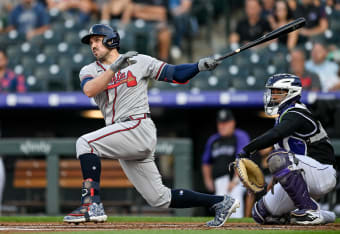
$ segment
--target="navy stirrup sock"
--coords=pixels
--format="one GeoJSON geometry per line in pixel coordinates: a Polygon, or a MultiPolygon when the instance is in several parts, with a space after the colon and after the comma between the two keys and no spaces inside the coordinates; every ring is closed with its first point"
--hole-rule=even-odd
{"type": "Polygon", "coordinates": [[[99,157],[95,154],[87,153],[89,154],[83,154],[79,156],[83,177],[84,180],[91,178],[94,181],[99,183],[100,182],[101,168],[101,162],[99,157]]]}
{"type": "Polygon", "coordinates": [[[170,206],[172,208],[180,208],[203,207],[210,207],[219,202],[223,201],[224,197],[223,196],[219,196],[201,193],[183,189],[172,189],[171,192],[171,196],[172,194],[170,206]]]}

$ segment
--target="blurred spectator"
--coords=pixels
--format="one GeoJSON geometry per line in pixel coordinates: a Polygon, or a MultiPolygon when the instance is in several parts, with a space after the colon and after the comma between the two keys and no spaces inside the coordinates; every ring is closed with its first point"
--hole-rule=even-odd
{"type": "Polygon", "coordinates": [[[271,27],[266,19],[261,18],[261,6],[258,0],[246,0],[245,5],[246,18],[238,22],[235,32],[231,34],[229,39],[231,44],[235,43],[239,43],[243,44],[250,41],[254,40],[260,37],[267,32],[271,31],[271,27]]]}
{"type": "Polygon", "coordinates": [[[298,6],[297,0],[287,0],[288,5],[290,9],[291,9],[294,13],[297,8],[297,4],[298,6]]]}
{"type": "Polygon", "coordinates": [[[240,207],[232,217],[239,218],[244,216],[244,201],[243,196],[246,191],[235,172],[232,169],[229,173],[228,166],[235,160],[236,154],[238,154],[243,147],[249,143],[249,135],[244,131],[239,129],[235,129],[236,122],[231,112],[231,111],[223,109],[218,112],[217,119],[217,125],[218,133],[210,136],[206,144],[204,152],[202,156],[202,171],[205,185],[208,191],[213,192],[217,195],[223,195],[228,194],[240,201],[240,207]]]}
{"type": "Polygon", "coordinates": [[[18,0],[12,0],[14,1],[7,0],[4,0],[0,1],[0,32],[5,32],[8,25],[8,15],[9,13],[12,9],[14,4],[17,4],[18,0]]]}
{"type": "MultiPolygon", "coordinates": [[[[273,30],[286,24],[290,22],[293,18],[293,14],[285,0],[279,0],[275,2],[273,14],[268,16],[268,20],[273,30]]],[[[283,45],[287,46],[288,49],[292,49],[296,46],[298,38],[298,31],[295,31],[278,38],[279,43],[283,44],[283,45]]]]}
{"type": "Polygon", "coordinates": [[[169,9],[175,29],[174,36],[173,46],[171,49],[171,54],[173,58],[178,58],[181,56],[182,46],[182,38],[187,35],[191,36],[190,35],[192,32],[192,24],[191,20],[192,20],[190,12],[191,10],[192,4],[192,0],[169,0],[169,9]]]}
{"type": "Polygon", "coordinates": [[[42,4],[34,2],[36,0],[21,0],[21,3],[16,6],[10,13],[9,18],[9,26],[6,31],[9,31],[15,29],[21,34],[26,35],[26,39],[30,40],[33,37],[44,33],[49,27],[49,16],[47,11],[42,4]]]}
{"type": "Polygon", "coordinates": [[[325,46],[321,43],[320,42],[316,42],[313,46],[311,53],[311,59],[306,62],[306,69],[311,71],[314,72],[319,75],[321,83],[321,87],[323,92],[332,91],[340,88],[340,81],[338,75],[339,65],[334,62],[330,61],[326,59],[327,57],[328,51],[325,46]]]}
{"type": "Polygon", "coordinates": [[[8,68],[7,69],[8,59],[5,50],[0,49],[0,93],[15,92],[25,92],[26,88],[25,79],[23,75],[18,75],[8,68]]]}
{"type": "Polygon", "coordinates": [[[323,5],[317,5],[314,0],[301,0],[301,3],[297,5],[297,7],[294,13],[294,18],[303,17],[307,20],[306,26],[299,30],[299,33],[302,37],[300,41],[299,39],[299,43],[304,42],[312,37],[320,35],[324,33],[328,28],[328,21],[326,17],[326,14],[325,9],[323,5]]]}
{"type": "Polygon", "coordinates": [[[290,56],[291,54],[290,68],[291,72],[299,77],[300,77],[301,82],[304,90],[315,91],[320,91],[321,89],[320,79],[318,75],[305,69],[305,54],[303,50],[301,49],[295,49],[291,51],[290,56]]]}
{"type": "Polygon", "coordinates": [[[126,25],[129,20],[129,18],[128,18],[131,14],[131,9],[133,9],[131,6],[131,0],[109,0],[105,3],[104,3],[101,9],[101,19],[102,23],[106,24],[110,24],[110,20],[115,19],[122,21],[120,26],[122,26],[126,25]]]}
{"type": "Polygon", "coordinates": [[[82,25],[87,23],[90,21],[92,13],[94,13],[98,11],[98,7],[96,3],[92,0],[82,0],[80,4],[80,0],[46,0],[48,9],[58,9],[59,11],[66,12],[70,13],[70,15],[74,16],[78,23],[82,24],[82,25]]]}
{"type": "Polygon", "coordinates": [[[262,14],[262,18],[267,18],[268,16],[273,14],[274,12],[274,10],[275,0],[262,0],[262,7],[263,5],[262,14]]]}
{"type": "Polygon", "coordinates": [[[158,24],[156,25],[158,32],[158,58],[164,61],[168,61],[169,56],[169,52],[171,41],[171,34],[167,24],[167,4],[165,0],[133,0],[130,19],[131,18],[144,20],[148,22],[154,22],[158,24]]]}

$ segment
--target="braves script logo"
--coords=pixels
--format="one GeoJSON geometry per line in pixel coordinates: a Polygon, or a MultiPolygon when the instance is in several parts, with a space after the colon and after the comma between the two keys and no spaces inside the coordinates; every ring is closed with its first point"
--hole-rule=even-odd
{"type": "Polygon", "coordinates": [[[119,72],[115,74],[116,75],[112,78],[112,82],[113,84],[108,86],[107,89],[110,89],[115,88],[125,83],[127,83],[127,87],[132,87],[137,85],[136,77],[133,75],[131,71],[126,72],[122,73],[119,70],[119,72]]]}

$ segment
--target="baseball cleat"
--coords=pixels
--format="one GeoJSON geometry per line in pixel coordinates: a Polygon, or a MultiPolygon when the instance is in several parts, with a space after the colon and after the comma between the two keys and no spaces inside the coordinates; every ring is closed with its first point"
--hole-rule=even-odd
{"type": "Polygon", "coordinates": [[[102,203],[98,204],[97,203],[93,203],[89,205],[83,205],[79,207],[66,216],[64,218],[64,222],[71,223],[95,222],[104,222],[107,220],[107,216],[105,213],[102,203]]]}
{"type": "Polygon", "coordinates": [[[295,210],[291,212],[291,224],[306,225],[312,225],[325,224],[323,217],[320,212],[320,210],[309,210],[303,209],[301,210],[295,210]]]}
{"type": "Polygon", "coordinates": [[[236,209],[240,207],[240,202],[236,199],[233,198],[226,195],[224,196],[224,200],[212,206],[211,208],[215,210],[215,218],[212,220],[207,222],[206,225],[209,227],[221,227],[231,215],[232,213],[236,212],[236,209]]]}

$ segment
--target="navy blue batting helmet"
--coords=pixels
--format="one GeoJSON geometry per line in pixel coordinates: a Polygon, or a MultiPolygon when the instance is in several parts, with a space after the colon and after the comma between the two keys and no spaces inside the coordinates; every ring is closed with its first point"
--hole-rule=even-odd
{"type": "Polygon", "coordinates": [[[90,29],[88,34],[84,36],[81,40],[82,43],[89,44],[89,43],[91,36],[104,36],[103,41],[103,45],[110,49],[117,48],[118,51],[119,49],[120,37],[118,33],[118,32],[108,25],[102,24],[94,24],[90,29]]]}

